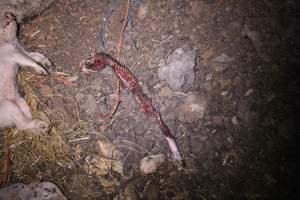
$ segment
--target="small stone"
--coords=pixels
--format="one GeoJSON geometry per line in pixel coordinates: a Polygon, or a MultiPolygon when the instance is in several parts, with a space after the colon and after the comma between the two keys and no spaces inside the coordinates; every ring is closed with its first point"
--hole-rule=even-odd
{"type": "Polygon", "coordinates": [[[244,96],[246,97],[252,94],[254,90],[253,89],[249,89],[249,91],[248,89],[244,96]]]}
{"type": "Polygon", "coordinates": [[[140,169],[143,173],[148,174],[155,172],[158,168],[166,159],[166,158],[163,154],[159,154],[157,155],[151,155],[143,158],[141,161],[140,165],[140,169]]]}
{"type": "Polygon", "coordinates": [[[213,75],[211,74],[213,73],[210,73],[205,76],[205,80],[208,81],[212,80],[213,75]]]}
{"type": "Polygon", "coordinates": [[[227,141],[231,144],[233,143],[233,139],[232,136],[228,136],[230,137],[227,137],[227,141]]]}
{"type": "Polygon", "coordinates": [[[221,92],[221,96],[226,96],[230,93],[229,92],[225,90],[221,92]]]}
{"type": "Polygon", "coordinates": [[[233,125],[235,126],[238,125],[238,121],[237,116],[233,116],[231,120],[233,125]]]}
{"type": "Polygon", "coordinates": [[[175,50],[167,59],[166,64],[163,64],[158,70],[159,79],[167,81],[170,87],[175,91],[186,91],[192,87],[194,81],[195,75],[194,69],[195,65],[196,53],[195,49],[192,48],[187,45],[183,45],[183,46],[175,50]]]}
{"type": "Polygon", "coordinates": [[[235,59],[233,57],[229,57],[229,56],[223,53],[221,55],[214,58],[213,58],[212,62],[221,63],[229,63],[234,61],[235,59]]]}

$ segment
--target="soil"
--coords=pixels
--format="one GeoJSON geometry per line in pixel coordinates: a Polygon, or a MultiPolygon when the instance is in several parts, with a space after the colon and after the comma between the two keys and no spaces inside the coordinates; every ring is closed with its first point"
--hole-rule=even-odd
{"type": "Polygon", "coordinates": [[[34,91],[49,98],[42,98],[39,110],[44,110],[51,120],[53,127],[62,130],[62,139],[70,150],[65,155],[73,164],[65,164],[58,162],[24,163],[22,175],[14,171],[14,158],[11,165],[10,183],[42,180],[55,182],[69,199],[256,199],[299,199],[299,181],[297,175],[299,171],[299,128],[297,124],[299,101],[296,97],[298,93],[299,51],[299,3],[295,0],[256,1],[252,0],[210,0],[196,1],[181,0],[145,1],[146,17],[142,14],[137,1],[134,1],[132,22],[125,31],[120,62],[132,70],[139,80],[145,92],[153,101],[177,140],[185,162],[184,168],[180,168],[174,162],[168,146],[155,121],[142,113],[132,95],[126,90],[121,91],[121,104],[112,120],[96,120],[96,113],[109,113],[114,103],[115,76],[109,69],[89,75],[83,74],[79,66],[80,62],[96,51],[104,51],[113,56],[124,19],[126,1],[70,1],[58,0],[45,12],[21,25],[19,37],[27,49],[42,52],[54,62],[50,73],[60,72],[65,73],[64,81],[49,78],[41,85],[33,84],[34,91]],[[186,44],[196,49],[197,57],[195,68],[195,80],[192,87],[185,93],[179,93],[171,90],[166,82],[159,80],[157,71],[159,67],[175,49],[186,44]],[[101,177],[90,161],[99,154],[95,146],[99,138],[106,138],[120,153],[123,166],[123,174],[113,169],[101,177]],[[204,116],[187,120],[179,118],[177,108],[184,105],[184,101],[189,94],[199,94],[207,103],[204,116]],[[162,153],[166,155],[167,161],[152,175],[143,175],[139,169],[140,160],[147,155],[162,153]],[[103,49],[102,39],[105,45],[103,49]]]}

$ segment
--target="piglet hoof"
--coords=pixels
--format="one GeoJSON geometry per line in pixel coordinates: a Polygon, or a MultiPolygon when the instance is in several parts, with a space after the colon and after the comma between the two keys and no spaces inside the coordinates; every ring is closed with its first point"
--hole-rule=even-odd
{"type": "Polygon", "coordinates": [[[44,66],[45,68],[50,69],[52,68],[52,64],[50,60],[48,58],[44,57],[44,58],[40,60],[40,64],[44,66]]]}
{"type": "Polygon", "coordinates": [[[48,132],[49,130],[49,124],[43,121],[39,120],[35,120],[35,125],[34,132],[44,134],[48,132]]]}
{"type": "Polygon", "coordinates": [[[36,69],[36,72],[39,74],[44,75],[48,75],[49,73],[45,68],[41,66],[40,68],[36,69]]]}

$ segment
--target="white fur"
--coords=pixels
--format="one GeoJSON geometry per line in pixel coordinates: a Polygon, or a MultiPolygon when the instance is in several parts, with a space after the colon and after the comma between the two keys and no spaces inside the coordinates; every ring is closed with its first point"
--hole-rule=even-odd
{"type": "Polygon", "coordinates": [[[46,122],[36,119],[32,119],[31,110],[25,101],[18,92],[16,77],[20,66],[29,67],[33,69],[40,74],[47,74],[47,71],[39,64],[51,66],[51,62],[42,54],[37,52],[27,52],[20,44],[17,38],[17,24],[15,20],[12,21],[7,25],[3,19],[2,22],[0,20],[0,129],[2,128],[15,127],[20,130],[30,130],[36,132],[43,133],[48,130],[48,125],[46,122]]]}

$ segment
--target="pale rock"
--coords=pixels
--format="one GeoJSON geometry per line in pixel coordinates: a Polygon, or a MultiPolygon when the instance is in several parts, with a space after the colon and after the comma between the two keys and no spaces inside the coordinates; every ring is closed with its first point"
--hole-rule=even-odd
{"type": "Polygon", "coordinates": [[[252,89],[251,89],[247,90],[247,92],[243,95],[246,97],[252,94],[254,90],[252,89]]]}
{"type": "Polygon", "coordinates": [[[231,120],[233,125],[235,126],[238,125],[238,121],[237,116],[233,116],[231,120]]]}
{"type": "Polygon", "coordinates": [[[221,92],[221,96],[226,96],[230,93],[229,92],[225,90],[221,92]]]}
{"type": "Polygon", "coordinates": [[[155,172],[158,168],[166,159],[166,158],[163,154],[159,154],[157,155],[151,155],[143,158],[141,161],[140,165],[140,169],[143,173],[148,174],[155,172]]]}
{"type": "Polygon", "coordinates": [[[212,80],[213,75],[211,74],[213,73],[210,73],[205,76],[205,80],[208,81],[212,80]]]}
{"type": "Polygon", "coordinates": [[[186,45],[183,46],[177,49],[167,58],[166,62],[167,63],[159,67],[158,72],[159,78],[166,81],[173,90],[178,91],[186,91],[190,89],[191,88],[194,81],[195,75],[194,71],[196,55],[196,51],[190,47],[186,45]]]}

